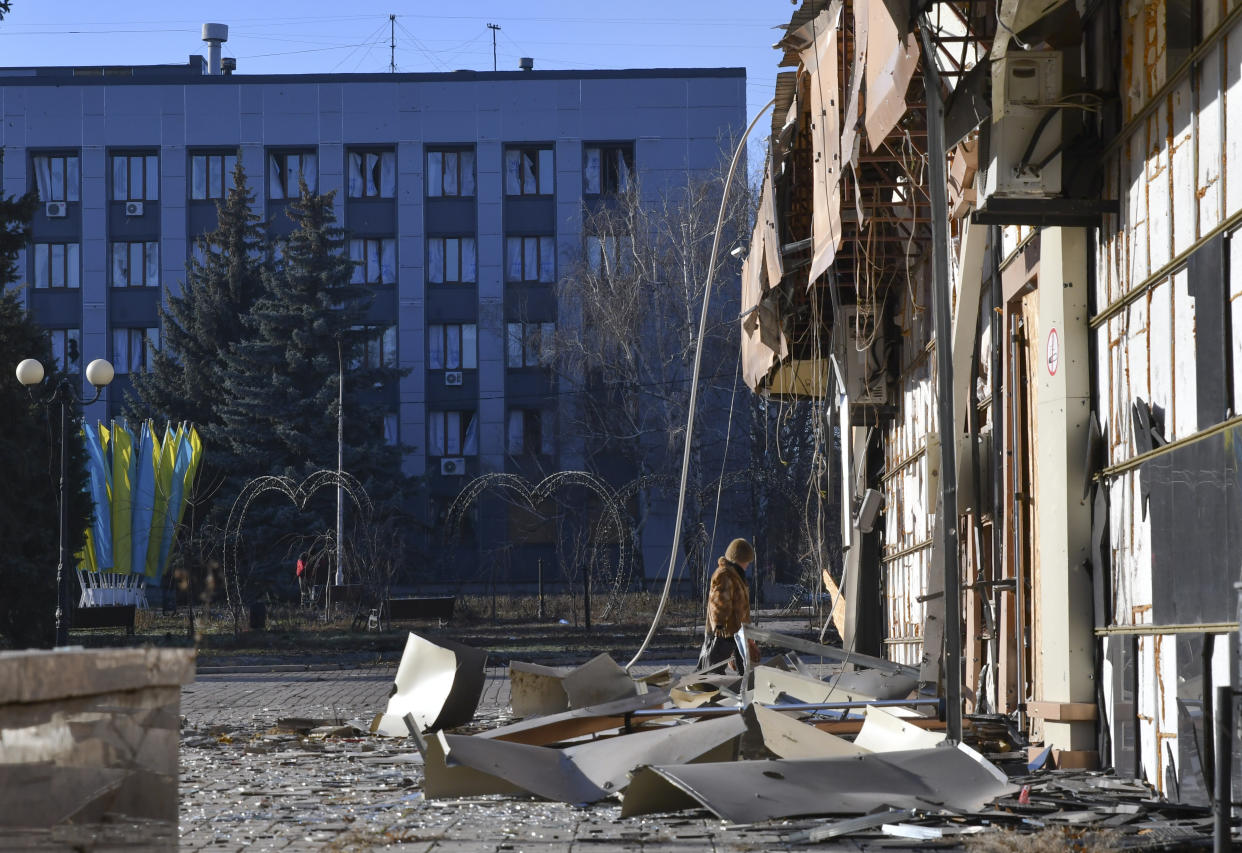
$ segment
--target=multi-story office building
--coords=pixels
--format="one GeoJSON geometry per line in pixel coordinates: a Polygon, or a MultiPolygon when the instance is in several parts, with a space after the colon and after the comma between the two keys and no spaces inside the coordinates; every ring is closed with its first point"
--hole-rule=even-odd
{"type": "Polygon", "coordinates": [[[119,376],[87,417],[104,419],[121,411],[130,373],[144,369],[149,346],[159,343],[158,304],[164,288],[178,289],[195,236],[215,227],[216,201],[226,192],[238,157],[257,196],[258,211],[276,231],[292,227],[283,213],[301,177],[319,191],[336,190],[337,219],[349,232],[357,279],[373,285],[374,346],[367,358],[410,370],[397,386],[385,390],[391,405],[385,426],[392,438],[412,447],[405,469],[428,477],[430,494],[449,498],[479,472],[512,470],[521,457],[541,457],[546,471],[574,465],[558,437],[556,380],[540,359],[540,338],[556,328],[558,265],[581,251],[583,210],[621,188],[633,172],[649,187],[719,163],[722,139],[739,134],[745,119],[745,76],[737,69],[247,76],[222,72],[197,55],[184,66],[0,68],[0,145],[4,149],[3,190],[10,194],[36,188],[41,200],[24,269],[29,311],[51,331],[58,356],[74,348],[85,362],[100,356],[111,359],[119,376]]]}

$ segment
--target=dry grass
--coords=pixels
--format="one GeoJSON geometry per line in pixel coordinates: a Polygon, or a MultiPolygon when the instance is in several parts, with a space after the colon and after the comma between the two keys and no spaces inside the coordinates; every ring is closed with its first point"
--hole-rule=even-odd
{"type": "Polygon", "coordinates": [[[1116,832],[1075,827],[1048,827],[1037,832],[1027,833],[1010,830],[1001,830],[964,838],[964,845],[968,853],[1062,853],[1067,850],[1076,853],[1099,853],[1116,850],[1119,837],[1116,832]]]}

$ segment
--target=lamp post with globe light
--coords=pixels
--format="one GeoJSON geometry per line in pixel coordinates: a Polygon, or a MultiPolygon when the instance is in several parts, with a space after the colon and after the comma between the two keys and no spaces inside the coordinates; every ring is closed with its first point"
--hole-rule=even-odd
{"type": "MultiPolygon", "coordinates": [[[[49,406],[59,401],[60,411],[59,543],[59,557],[57,569],[57,604],[55,613],[56,633],[56,647],[68,645],[69,602],[67,561],[68,556],[67,445],[69,429],[69,410],[72,402],[90,404],[98,400],[104,388],[113,380],[115,372],[112,364],[105,359],[96,359],[86,366],[86,379],[95,389],[95,396],[87,401],[74,388],[69,375],[63,373],[57,382],[48,384],[39,403],[49,406]]],[[[43,384],[46,371],[37,359],[29,358],[17,364],[16,378],[34,396],[34,387],[43,384]]]]}

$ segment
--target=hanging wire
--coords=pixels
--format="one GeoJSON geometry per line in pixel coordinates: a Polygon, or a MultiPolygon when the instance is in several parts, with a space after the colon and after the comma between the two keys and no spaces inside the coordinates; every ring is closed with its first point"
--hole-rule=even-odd
{"type": "Polygon", "coordinates": [[[668,568],[660,601],[648,632],[641,645],[625,668],[631,669],[646,651],[658,628],[665,612],[677,563],[685,504],[686,486],[691,455],[693,430],[696,411],[698,385],[704,337],[706,333],[712,282],[728,199],[728,195],[734,174],[749,135],[759,120],[775,103],[775,96],[758,111],[747,127],[735,149],[724,184],[708,266],[698,334],[695,340],[695,354],[692,372],[678,501],[668,568]]]}

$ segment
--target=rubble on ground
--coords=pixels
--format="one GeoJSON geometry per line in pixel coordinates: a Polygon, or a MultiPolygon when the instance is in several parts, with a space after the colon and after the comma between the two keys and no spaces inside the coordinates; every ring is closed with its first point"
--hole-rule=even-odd
{"type": "Polygon", "coordinates": [[[785,844],[815,843],[831,838],[900,838],[922,843],[992,832],[1107,827],[1117,849],[1174,845],[1211,837],[1210,812],[1159,800],[1146,784],[1100,772],[1052,770],[1029,772],[1016,748],[998,736],[998,721],[981,718],[979,727],[967,726],[965,743],[948,744],[933,700],[916,695],[913,674],[893,666],[849,669],[839,664],[813,671],[792,652],[776,656],[743,677],[724,668],[693,672],[672,683],[632,678],[606,654],[578,667],[549,667],[513,661],[510,666],[515,721],[462,733],[444,722],[465,722],[462,702],[448,718],[440,712],[448,696],[476,696],[483,658],[412,636],[386,716],[390,721],[417,696],[421,713],[402,717],[421,759],[421,795],[429,802],[465,801],[482,796],[538,798],[574,805],[619,801],[621,818],[704,810],[732,824],[748,825],[818,817],[814,825],[779,833],[785,844]]]}

